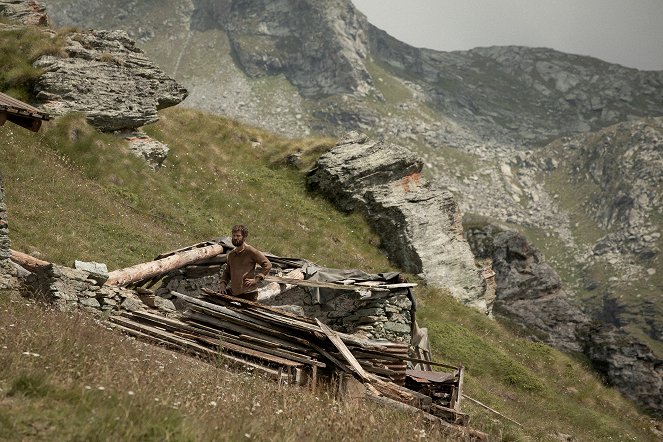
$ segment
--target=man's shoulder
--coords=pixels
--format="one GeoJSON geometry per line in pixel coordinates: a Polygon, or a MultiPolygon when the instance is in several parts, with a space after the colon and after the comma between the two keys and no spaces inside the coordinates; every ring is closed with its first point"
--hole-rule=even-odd
{"type": "Polygon", "coordinates": [[[245,244],[246,250],[254,256],[258,256],[262,257],[265,255],[260,250],[246,243],[245,244]]]}
{"type": "Polygon", "coordinates": [[[245,243],[244,246],[245,246],[245,250],[253,254],[257,252],[259,252],[260,251],[256,248],[247,243],[245,243]]]}

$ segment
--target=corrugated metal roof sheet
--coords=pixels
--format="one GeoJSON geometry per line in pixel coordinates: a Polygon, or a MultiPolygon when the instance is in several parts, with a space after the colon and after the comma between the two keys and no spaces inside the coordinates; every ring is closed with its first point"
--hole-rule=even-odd
{"type": "Polygon", "coordinates": [[[36,118],[43,120],[49,120],[50,116],[46,113],[41,111],[38,109],[12,97],[1,92],[0,93],[0,111],[6,111],[13,114],[27,117],[36,118]]]}
{"type": "Polygon", "coordinates": [[[42,120],[49,120],[50,116],[36,108],[10,96],[0,92],[0,126],[4,125],[5,121],[9,121],[35,132],[37,132],[41,126],[42,120]]]}

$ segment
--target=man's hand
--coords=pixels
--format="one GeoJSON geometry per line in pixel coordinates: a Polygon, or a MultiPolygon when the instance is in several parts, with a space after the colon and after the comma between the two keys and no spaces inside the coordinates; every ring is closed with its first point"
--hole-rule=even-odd
{"type": "Polygon", "coordinates": [[[243,286],[247,287],[253,285],[257,284],[257,280],[255,279],[245,279],[243,282],[243,286]]]}
{"type": "Polygon", "coordinates": [[[219,286],[219,293],[224,294],[225,296],[226,292],[226,284],[222,282],[219,286]]]}

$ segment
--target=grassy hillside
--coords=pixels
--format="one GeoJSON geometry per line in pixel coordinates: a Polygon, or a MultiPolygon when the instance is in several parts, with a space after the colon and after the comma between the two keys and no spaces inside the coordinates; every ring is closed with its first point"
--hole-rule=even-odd
{"type": "MultiPolygon", "coordinates": [[[[332,144],[328,139],[288,140],[218,117],[176,108],[161,113],[161,121],[146,131],[171,147],[165,168],[156,172],[127,152],[123,140],[96,132],[74,114],[47,124],[38,135],[9,124],[0,128],[0,149],[13,247],[68,266],[76,259],[102,261],[115,268],[151,259],[158,253],[222,235],[237,221],[250,225],[252,242],[261,248],[280,255],[303,257],[327,266],[378,271],[392,270],[387,259],[376,247],[378,239],[360,216],[339,214],[325,201],[304,191],[303,172],[283,165],[290,152],[304,151],[302,170],[332,144]],[[252,140],[260,140],[260,147],[253,147],[252,140]]],[[[48,311],[1,293],[0,306],[0,438],[35,440],[213,440],[411,440],[444,438],[440,430],[391,412],[361,405],[339,404],[326,395],[281,388],[246,373],[233,373],[132,341],[109,331],[89,316],[48,311]]],[[[556,434],[570,434],[581,440],[657,440],[652,421],[589,373],[584,365],[545,346],[520,339],[502,325],[458,304],[441,290],[423,287],[418,290],[420,325],[428,327],[436,359],[467,366],[466,393],[524,424],[521,428],[467,402],[464,409],[472,415],[472,425],[491,434],[497,440],[555,440],[556,434]]]]}

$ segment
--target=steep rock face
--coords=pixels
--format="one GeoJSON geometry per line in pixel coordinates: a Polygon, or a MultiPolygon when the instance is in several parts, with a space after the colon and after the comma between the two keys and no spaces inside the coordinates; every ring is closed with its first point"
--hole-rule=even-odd
{"type": "Polygon", "coordinates": [[[251,77],[283,74],[298,88],[303,96],[312,97],[336,94],[353,94],[364,95],[372,89],[372,79],[363,66],[363,59],[367,56],[366,20],[348,0],[312,0],[306,1],[284,0],[227,0],[223,1],[195,0],[192,24],[193,29],[203,30],[221,26],[228,34],[235,56],[245,72],[251,77]]]}
{"type": "Polygon", "coordinates": [[[570,177],[574,183],[590,183],[596,186],[598,191],[586,196],[584,211],[605,231],[610,232],[595,245],[594,253],[598,255],[614,252],[636,255],[644,260],[650,260],[660,253],[661,243],[660,221],[663,208],[663,117],[632,122],[621,123],[594,134],[579,136],[563,141],[560,156],[562,165],[570,168],[570,177]]]}
{"type": "Polygon", "coordinates": [[[532,336],[564,351],[581,352],[587,356],[595,369],[603,375],[609,384],[615,386],[626,396],[654,414],[663,414],[663,361],[652,353],[651,349],[630,336],[625,330],[606,323],[595,321],[570,302],[568,294],[561,285],[559,276],[545,261],[540,251],[534,247],[519,233],[490,224],[466,228],[466,234],[473,251],[478,258],[492,259],[497,281],[497,290],[494,311],[511,319],[524,326],[532,336]]]}
{"type": "Polygon", "coordinates": [[[463,236],[460,212],[451,194],[435,187],[420,176],[423,161],[408,150],[398,145],[371,141],[364,135],[354,132],[343,138],[335,148],[320,157],[316,169],[309,174],[308,183],[311,188],[324,194],[340,208],[346,211],[363,211],[380,236],[383,247],[394,262],[408,272],[419,274],[431,284],[448,288],[457,299],[489,314],[492,302],[484,297],[486,285],[463,236]]]}
{"type": "Polygon", "coordinates": [[[466,235],[473,252],[477,258],[492,260],[492,265],[496,275],[496,290],[495,311],[516,320],[534,333],[536,337],[557,348],[567,351],[578,352],[582,350],[577,334],[578,328],[588,323],[591,319],[569,302],[567,293],[563,290],[560,277],[545,261],[541,252],[529,243],[525,237],[515,231],[507,230],[495,225],[490,224],[483,226],[466,228],[466,235]]]}
{"type": "Polygon", "coordinates": [[[663,416],[663,360],[655,356],[647,346],[640,343],[619,329],[598,323],[593,323],[587,325],[582,331],[582,343],[584,351],[595,369],[604,375],[609,384],[615,386],[630,399],[637,403],[643,408],[658,416],[663,416]]]}
{"type": "Polygon", "coordinates": [[[33,0],[26,1],[24,0],[0,0],[0,16],[6,17],[14,21],[27,25],[39,25],[44,26],[48,25],[48,19],[45,7],[38,2],[33,0]]]}
{"type": "Polygon", "coordinates": [[[111,131],[135,128],[158,121],[157,110],[178,104],[187,96],[187,90],[168,76],[146,57],[124,31],[87,31],[68,35],[66,51],[68,58],[45,56],[36,61],[35,65],[45,70],[35,86],[37,97],[48,112],[59,114],[67,112],[83,112],[92,125],[103,131],[111,131]]]}

